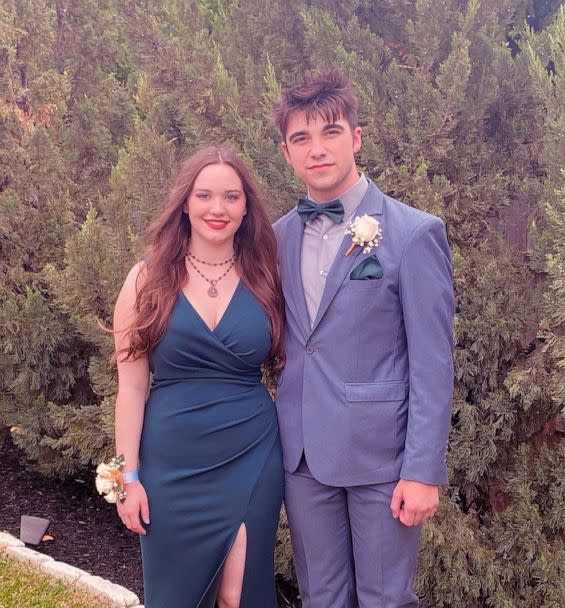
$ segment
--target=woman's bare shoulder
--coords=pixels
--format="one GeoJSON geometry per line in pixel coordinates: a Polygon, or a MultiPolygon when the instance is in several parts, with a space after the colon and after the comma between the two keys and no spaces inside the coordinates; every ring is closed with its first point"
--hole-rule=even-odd
{"type": "Polygon", "coordinates": [[[144,260],[139,260],[130,270],[124,282],[122,289],[122,291],[125,287],[128,291],[132,290],[135,295],[143,285],[146,279],[147,265],[144,260]]]}
{"type": "Polygon", "coordinates": [[[119,315],[126,314],[134,308],[138,292],[143,285],[146,278],[146,274],[147,266],[145,261],[141,260],[132,267],[128,273],[117,298],[115,312],[119,315]]]}

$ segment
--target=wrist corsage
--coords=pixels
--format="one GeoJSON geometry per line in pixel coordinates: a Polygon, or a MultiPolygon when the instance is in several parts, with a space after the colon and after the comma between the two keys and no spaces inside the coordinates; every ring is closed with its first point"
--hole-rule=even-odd
{"type": "Polygon", "coordinates": [[[363,253],[369,253],[373,247],[377,246],[382,238],[382,232],[380,224],[376,219],[366,214],[362,216],[357,216],[351,221],[346,229],[345,233],[352,235],[352,243],[344,255],[348,256],[357,245],[363,247],[363,253]]]}
{"type": "Polygon", "coordinates": [[[125,459],[123,454],[114,457],[107,463],[101,463],[97,468],[96,473],[97,473],[95,481],[97,491],[104,496],[105,500],[110,503],[116,503],[118,500],[123,503],[126,497],[126,492],[124,486],[124,477],[121,470],[125,464],[125,459]]]}

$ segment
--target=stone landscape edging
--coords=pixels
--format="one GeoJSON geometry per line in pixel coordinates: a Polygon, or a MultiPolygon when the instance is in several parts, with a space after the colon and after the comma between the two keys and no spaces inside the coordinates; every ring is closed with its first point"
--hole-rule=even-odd
{"type": "Polygon", "coordinates": [[[60,561],[56,561],[52,557],[26,547],[23,542],[7,532],[0,532],[0,547],[4,548],[7,554],[12,558],[31,563],[37,566],[47,574],[53,577],[62,579],[71,584],[76,585],[122,608],[145,608],[140,603],[138,596],[124,587],[60,561]]]}

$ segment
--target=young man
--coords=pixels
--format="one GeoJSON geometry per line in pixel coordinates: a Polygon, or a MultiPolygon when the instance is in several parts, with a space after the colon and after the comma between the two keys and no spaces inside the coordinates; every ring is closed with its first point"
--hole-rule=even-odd
{"type": "Polygon", "coordinates": [[[373,182],[358,173],[354,156],[361,148],[361,129],[357,123],[357,97],[347,77],[330,70],[286,91],[272,113],[281,133],[283,154],[308,189],[308,197],[275,224],[286,307],[285,345],[288,362],[279,383],[276,399],[286,471],[286,504],[303,608],[407,608],[419,604],[412,587],[416,569],[421,523],[433,516],[438,503],[438,485],[448,482],[445,462],[450,421],[453,379],[452,356],[453,299],[450,255],[443,221],[384,195],[373,182]],[[357,220],[352,234],[344,234],[351,221],[357,220]]]}

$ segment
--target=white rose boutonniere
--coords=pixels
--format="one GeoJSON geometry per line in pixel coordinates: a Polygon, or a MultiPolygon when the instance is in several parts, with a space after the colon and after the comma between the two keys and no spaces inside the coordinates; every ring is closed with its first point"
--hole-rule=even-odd
{"type": "Polygon", "coordinates": [[[123,454],[112,458],[109,463],[102,463],[97,467],[95,485],[99,494],[103,494],[106,501],[110,503],[116,503],[118,499],[122,503],[126,496],[126,492],[124,488],[124,482],[121,470],[125,464],[125,460],[123,454]]]}
{"type": "Polygon", "coordinates": [[[346,229],[345,234],[352,234],[352,243],[344,255],[348,256],[356,246],[363,247],[363,253],[369,253],[373,247],[376,247],[382,239],[382,232],[380,224],[376,219],[366,214],[362,216],[357,216],[351,221],[346,229]]]}

